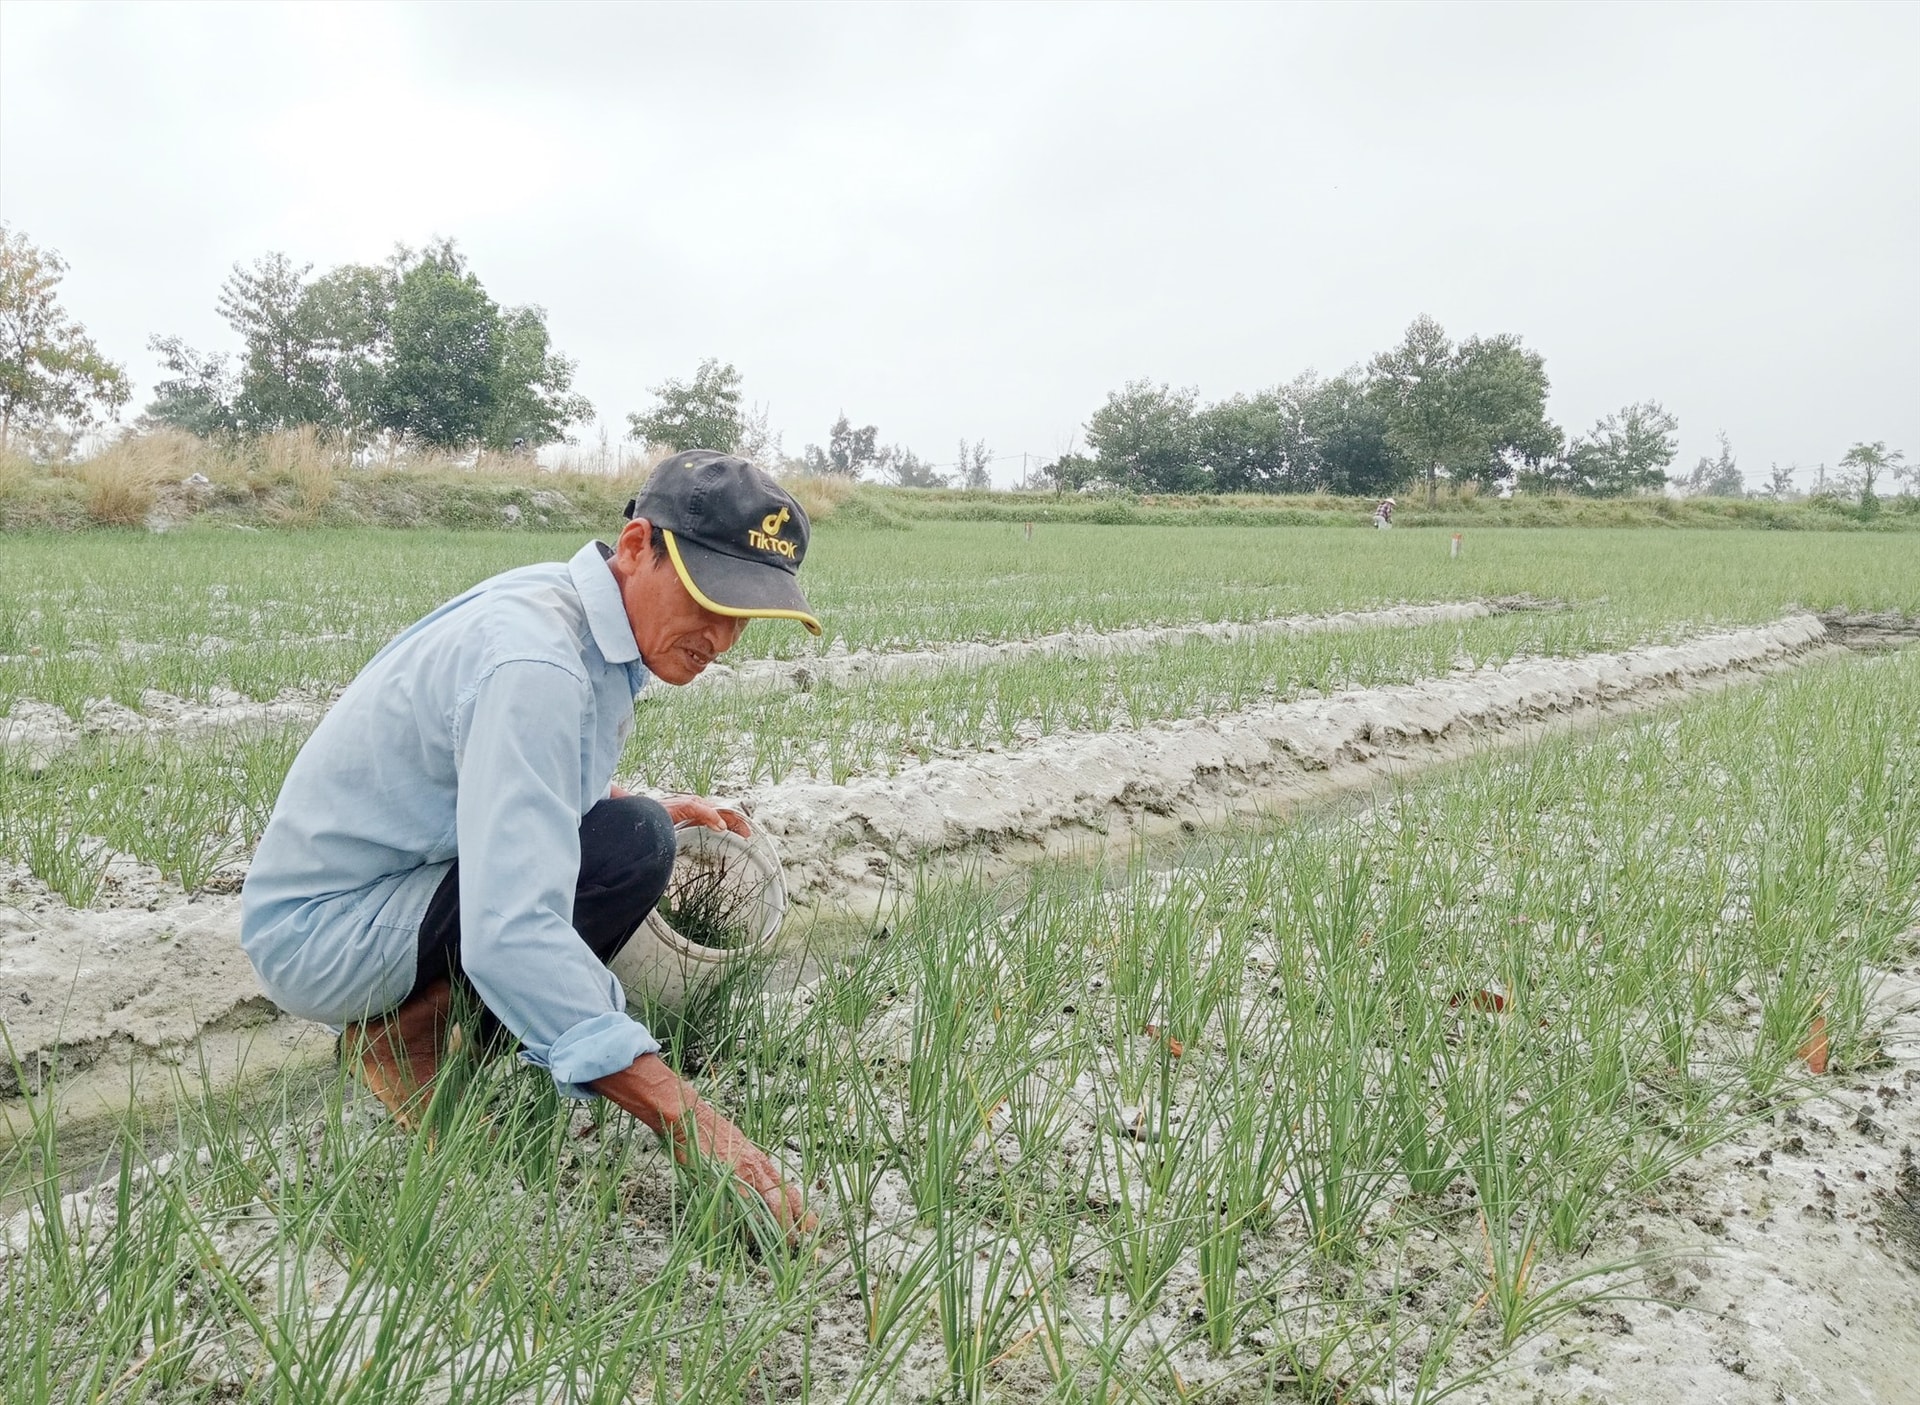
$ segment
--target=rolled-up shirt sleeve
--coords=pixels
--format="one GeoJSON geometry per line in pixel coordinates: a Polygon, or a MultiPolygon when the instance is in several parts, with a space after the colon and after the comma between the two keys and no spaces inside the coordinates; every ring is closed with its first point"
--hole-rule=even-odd
{"type": "Polygon", "coordinates": [[[580,1099],[594,1095],[584,1085],[661,1048],[645,1027],[627,1014],[623,989],[571,925],[580,858],[578,827],[590,800],[583,796],[581,725],[591,702],[589,685],[564,667],[541,660],[501,663],[482,678],[458,727],[456,816],[463,970],[484,1002],[522,1043],[524,1059],[549,1070],[563,1094],[580,1099]]]}

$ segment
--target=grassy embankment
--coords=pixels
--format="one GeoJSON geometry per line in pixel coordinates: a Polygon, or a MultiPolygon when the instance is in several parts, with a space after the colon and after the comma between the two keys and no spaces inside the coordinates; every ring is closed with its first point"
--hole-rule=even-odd
{"type": "Polygon", "coordinates": [[[428,1137],[408,1138],[362,1110],[192,1106],[157,1160],[132,1127],[97,1192],[58,1202],[56,1127],[0,1170],[0,1194],[37,1196],[42,1210],[13,1221],[0,1284],[0,1374],[12,1399],[363,1401],[568,1399],[1217,1401],[1435,1399],[1602,1291],[1590,1245],[1702,1148],[1794,1095],[1796,1055],[1818,1016],[1836,1070],[1875,1058],[1866,990],[1915,921],[1920,868],[1920,655],[1838,662],[1590,736],[1472,764],[1353,816],[1254,833],[1184,870],[1130,873],[1114,887],[1066,873],[994,894],[956,883],[923,893],[891,937],[796,1001],[738,998],[717,1009],[693,1056],[714,1095],[799,1171],[824,1222],[816,1253],[770,1246],[708,1182],[680,1178],[625,1118],[562,1108],[546,1080],[504,1062],[458,1075],[428,1137]]]}
{"type": "MultiPolygon", "coordinates": [[[[422,454],[403,464],[355,466],[345,453],[310,432],[292,432],[228,444],[165,432],[126,439],[79,463],[48,466],[0,454],[0,531],[173,526],[192,521],[236,527],[360,526],[596,530],[613,521],[640,475],[543,471],[525,459],[489,454],[472,461],[422,454]]],[[[1325,495],[1140,495],[1102,496],[902,489],[812,480],[796,489],[811,511],[861,525],[906,529],[922,521],[1034,522],[1038,525],[1368,526],[1373,502],[1325,495]]],[[[1404,527],[1666,527],[1848,531],[1920,530],[1920,496],[1888,497],[1871,510],[1833,498],[1782,504],[1755,500],[1648,497],[1600,500],[1526,493],[1504,500],[1470,487],[1447,491],[1432,509],[1410,491],[1395,520],[1404,527]]]]}

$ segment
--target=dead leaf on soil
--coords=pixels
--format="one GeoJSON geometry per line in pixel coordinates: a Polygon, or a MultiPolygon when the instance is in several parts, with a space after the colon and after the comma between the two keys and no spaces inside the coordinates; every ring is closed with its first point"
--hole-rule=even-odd
{"type": "Polygon", "coordinates": [[[1827,1071],[1829,1048],[1824,1015],[1815,1015],[1811,1021],[1809,1037],[1799,1048],[1797,1056],[1805,1061],[1810,1071],[1817,1076],[1827,1071]]]}
{"type": "Polygon", "coordinates": [[[1472,991],[1457,991],[1448,1002],[1450,1010],[1467,1004],[1476,1011],[1491,1013],[1505,1012],[1507,997],[1504,992],[1496,988],[1483,988],[1472,991]]]}

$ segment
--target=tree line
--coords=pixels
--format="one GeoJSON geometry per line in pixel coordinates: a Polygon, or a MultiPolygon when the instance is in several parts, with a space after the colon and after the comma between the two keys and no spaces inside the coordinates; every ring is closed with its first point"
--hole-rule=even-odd
{"type": "MultiPolygon", "coordinates": [[[[1109,395],[1084,426],[1089,453],[1065,453],[1042,472],[1061,491],[1105,487],[1126,491],[1170,493],[1269,492],[1384,496],[1413,484],[1432,502],[1442,481],[1485,488],[1606,497],[1675,490],[1685,495],[1742,497],[1750,492],[1724,431],[1717,456],[1702,456],[1688,473],[1669,472],[1678,450],[1678,418],[1655,400],[1638,401],[1600,418],[1586,433],[1569,436],[1545,413],[1549,382],[1543,357],[1510,333],[1453,341],[1435,319],[1421,315],[1398,343],[1359,367],[1325,380],[1311,370],[1270,390],[1201,405],[1196,392],[1140,379],[1109,395]]],[[[1854,443],[1831,478],[1821,464],[1811,492],[1850,495],[1871,504],[1883,479],[1920,489],[1920,469],[1881,441],[1854,443]]],[[[1783,499],[1793,494],[1795,469],[1774,465],[1756,496],[1783,499]]]]}
{"type": "MultiPolygon", "coordinates": [[[[1435,319],[1420,316],[1395,346],[1330,379],[1310,371],[1270,389],[1203,404],[1195,391],[1138,379],[1111,393],[1085,423],[1086,452],[1068,452],[1039,468],[1041,482],[1062,491],[1326,493],[1380,497],[1416,484],[1432,499],[1441,482],[1598,496],[1665,491],[1738,497],[1748,490],[1727,436],[1688,473],[1670,473],[1678,445],[1678,419],[1654,399],[1627,405],[1571,438],[1546,415],[1546,361],[1511,333],[1453,340],[1435,319]]],[[[552,347],[542,307],[497,304],[451,240],[417,250],[401,247],[382,265],[345,264],[321,274],[277,252],[232,269],[215,306],[239,340],[238,354],[199,350],[173,334],[149,341],[165,371],[140,422],[207,435],[254,435],[312,425],[359,446],[381,437],[446,450],[533,450],[565,439],[594,409],[572,386],[577,364],[552,347]]],[[[48,448],[117,413],[131,398],[124,368],[105,357],[59,302],[65,262],[0,225],[0,444],[48,448]]],[[[789,457],[763,406],[748,407],[737,367],[708,358],[689,377],[651,387],[652,408],[628,415],[628,438],[662,450],[721,447],[780,471],[876,479],[908,487],[989,488],[993,455],[984,440],[960,440],[954,459],[936,463],[840,413],[823,438],[789,457]]],[[[1883,483],[1920,487],[1920,469],[1880,440],[1853,444],[1830,481],[1823,464],[1810,490],[1874,498],[1883,483]]],[[[1759,494],[1781,498],[1794,492],[1793,471],[1773,467],[1759,494]]]]}
{"type": "Polygon", "coordinates": [[[1545,413],[1549,382],[1543,357],[1513,335],[1475,336],[1455,343],[1436,320],[1423,316],[1413,322],[1400,342],[1362,366],[1324,380],[1311,370],[1270,390],[1201,405],[1195,392],[1138,380],[1113,393],[1086,423],[1088,453],[1064,455],[1048,469],[1051,480],[1067,490],[1103,483],[1134,491],[1327,493],[1383,496],[1415,483],[1433,497],[1441,481],[1604,496],[1663,489],[1677,449],[1677,420],[1655,400],[1629,405],[1571,441],[1545,413]]]}
{"type": "Polygon", "coordinates": [[[343,265],[319,276],[277,252],[234,270],[221,288],[217,309],[243,343],[237,362],[192,348],[177,336],[158,336],[149,344],[167,371],[145,413],[149,421],[205,435],[229,431],[252,435],[310,424],[357,443],[383,432],[442,449],[535,447],[562,439],[568,426],[592,415],[591,404],[570,389],[577,364],[551,348],[544,310],[536,306],[502,308],[489,294],[450,240],[417,251],[402,247],[384,265],[343,265]]]}
{"type": "Polygon", "coordinates": [[[877,425],[854,425],[843,410],[828,431],[826,446],[808,443],[799,456],[787,456],[780,434],[770,428],[766,410],[745,405],[741,374],[734,365],[712,358],[701,361],[690,380],[670,379],[651,389],[653,409],[630,413],[628,438],[668,452],[705,448],[727,448],[775,471],[857,479],[868,477],[910,488],[957,487],[975,490],[990,489],[992,453],[985,441],[959,440],[957,459],[950,463],[936,465],[900,444],[881,445],[877,425]]]}
{"type": "MultiPolygon", "coordinates": [[[[1545,413],[1549,383],[1543,357],[1509,333],[1454,342],[1434,319],[1422,315],[1411,324],[1401,342],[1360,367],[1325,380],[1311,370],[1270,390],[1201,405],[1197,392],[1139,379],[1110,394],[1084,426],[1089,453],[1070,452],[1038,467],[1040,482],[1059,491],[1111,490],[1153,493],[1322,493],[1376,497],[1419,484],[1432,501],[1440,482],[1600,497],[1675,490],[1685,495],[1744,496],[1748,490],[1727,436],[1687,474],[1669,474],[1678,450],[1678,420],[1656,400],[1628,404],[1570,439],[1545,413]]],[[[671,379],[651,389],[653,409],[629,415],[629,438],[667,450],[725,446],[778,470],[884,481],[906,487],[989,487],[992,456],[985,442],[961,440],[956,460],[936,465],[901,445],[882,445],[876,425],[854,425],[843,412],[828,431],[826,446],[809,443],[798,457],[787,457],[763,410],[746,408],[741,373],[731,364],[708,358],[688,380],[671,379]]],[[[1813,492],[1848,492],[1870,502],[1881,478],[1920,480],[1899,452],[1878,441],[1853,445],[1830,483],[1823,464],[1813,492]]],[[[1781,499],[1792,494],[1794,470],[1775,467],[1757,495],[1781,499]]]]}
{"type": "MultiPolygon", "coordinates": [[[[140,423],[203,435],[254,435],[311,425],[359,445],[381,435],[442,449],[538,447],[564,438],[567,428],[591,415],[591,404],[571,388],[577,364],[552,348],[543,308],[501,306],[490,296],[451,240],[417,250],[400,247],[384,265],[343,265],[318,276],[279,252],[234,268],[219,290],[216,308],[240,340],[238,355],[199,350],[177,335],[157,335],[148,343],[165,370],[140,423]]],[[[131,396],[124,367],[107,359],[60,303],[57,289],[67,270],[64,260],[10,228],[0,227],[0,442],[54,449],[121,410],[131,396]]]]}

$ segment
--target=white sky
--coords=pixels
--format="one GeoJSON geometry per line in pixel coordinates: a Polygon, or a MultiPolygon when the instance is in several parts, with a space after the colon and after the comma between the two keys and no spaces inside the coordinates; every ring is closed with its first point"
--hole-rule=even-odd
{"type": "Polygon", "coordinates": [[[1219,397],[1362,361],[1427,311],[1455,334],[1517,332],[1548,358],[1554,416],[1573,433],[1626,401],[1654,396],[1680,416],[1684,467],[1725,427],[1752,482],[1771,460],[1832,463],[1858,438],[1920,452],[1920,6],[1076,6],[56,5],[0,2],[0,216],[70,260],[67,304],[147,395],[156,376],[147,336],[172,331],[210,349],[234,344],[212,307],[229,265],[278,249],[323,268],[448,234],[501,303],[537,302],[614,437],[651,386],[711,355],[734,362],[795,453],[841,410],[940,463],[961,435],[991,442],[1000,483],[1067,446],[1106,392],[1142,375],[1219,397]]]}

